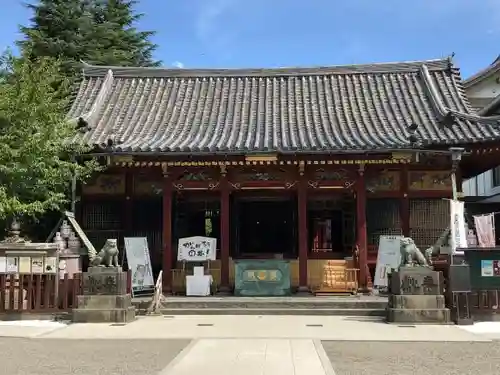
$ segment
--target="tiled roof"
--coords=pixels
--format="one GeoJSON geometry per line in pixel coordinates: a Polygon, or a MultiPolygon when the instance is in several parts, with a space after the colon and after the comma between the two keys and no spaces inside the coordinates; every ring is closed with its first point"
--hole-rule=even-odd
{"type": "Polygon", "coordinates": [[[91,128],[84,136],[84,142],[119,152],[205,153],[300,152],[335,152],[340,151],[404,149],[414,148],[407,126],[418,124],[416,133],[420,147],[442,146],[477,142],[500,138],[497,118],[481,118],[474,112],[465,95],[459,73],[449,59],[424,61],[311,68],[243,69],[194,70],[186,69],[130,68],[85,66],[79,90],[69,114],[72,119],[83,118],[91,128]]]}

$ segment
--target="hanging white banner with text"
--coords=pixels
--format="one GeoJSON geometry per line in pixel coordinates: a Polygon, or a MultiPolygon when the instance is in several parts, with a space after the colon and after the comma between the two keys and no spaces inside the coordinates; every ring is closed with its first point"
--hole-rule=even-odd
{"type": "MultiPolygon", "coordinates": [[[[450,245],[452,254],[457,254],[457,248],[467,248],[467,240],[465,226],[465,215],[464,202],[456,200],[450,200],[450,230],[451,228],[450,245]]],[[[462,253],[459,250],[458,253],[462,253]]]]}

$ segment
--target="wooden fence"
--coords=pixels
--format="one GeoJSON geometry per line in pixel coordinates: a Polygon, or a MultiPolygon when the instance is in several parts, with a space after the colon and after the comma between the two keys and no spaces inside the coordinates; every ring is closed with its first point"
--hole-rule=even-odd
{"type": "MultiPolygon", "coordinates": [[[[68,312],[77,307],[77,296],[82,294],[82,274],[75,274],[73,278],[69,278],[67,274],[61,280],[57,274],[0,274],[0,313],[59,313],[68,312]]],[[[131,283],[130,272],[128,272],[128,284],[127,288],[129,294],[131,289],[131,283]]]]}
{"type": "Polygon", "coordinates": [[[451,309],[456,321],[469,319],[473,321],[489,321],[491,320],[500,321],[500,290],[480,290],[482,291],[462,292],[453,292],[451,297],[448,301],[447,307],[451,309]]]}

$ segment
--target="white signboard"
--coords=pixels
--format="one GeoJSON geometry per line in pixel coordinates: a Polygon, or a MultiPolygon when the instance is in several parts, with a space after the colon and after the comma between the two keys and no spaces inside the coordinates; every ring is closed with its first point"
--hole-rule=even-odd
{"type": "Polygon", "coordinates": [[[403,236],[380,236],[374,282],[374,286],[381,287],[388,287],[388,275],[392,269],[398,269],[401,262],[400,241],[403,236]]]}
{"type": "Polygon", "coordinates": [[[464,253],[461,251],[457,252],[456,248],[467,248],[467,242],[465,226],[464,209],[464,202],[456,200],[450,200],[450,229],[451,227],[450,245],[452,254],[464,253]]]}
{"type": "Polygon", "coordinates": [[[198,236],[193,237],[179,238],[178,246],[177,259],[181,261],[186,261],[197,262],[211,260],[216,260],[216,246],[217,242],[216,238],[198,236]]]}
{"type": "Polygon", "coordinates": [[[132,294],[148,291],[153,292],[155,285],[152,270],[147,239],[146,237],[125,237],[124,240],[128,267],[131,271],[132,283],[132,294]]]}

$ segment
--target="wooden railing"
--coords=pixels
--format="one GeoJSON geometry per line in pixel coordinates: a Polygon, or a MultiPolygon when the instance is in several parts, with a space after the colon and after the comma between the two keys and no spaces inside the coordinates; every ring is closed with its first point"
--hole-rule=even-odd
{"type": "MultiPolygon", "coordinates": [[[[68,312],[77,307],[77,296],[83,294],[82,289],[82,274],[76,274],[70,279],[66,273],[62,279],[56,274],[0,274],[0,313],[49,313],[68,312]]],[[[128,272],[127,292],[130,293],[131,289],[130,281],[131,281],[130,272],[128,272]]]]}
{"type": "Polygon", "coordinates": [[[69,279],[66,274],[64,279],[59,279],[58,275],[54,274],[0,274],[0,312],[36,312],[34,313],[65,311],[72,309],[76,304],[76,296],[81,293],[81,278],[80,274],[75,275],[75,278],[69,279]]]}

